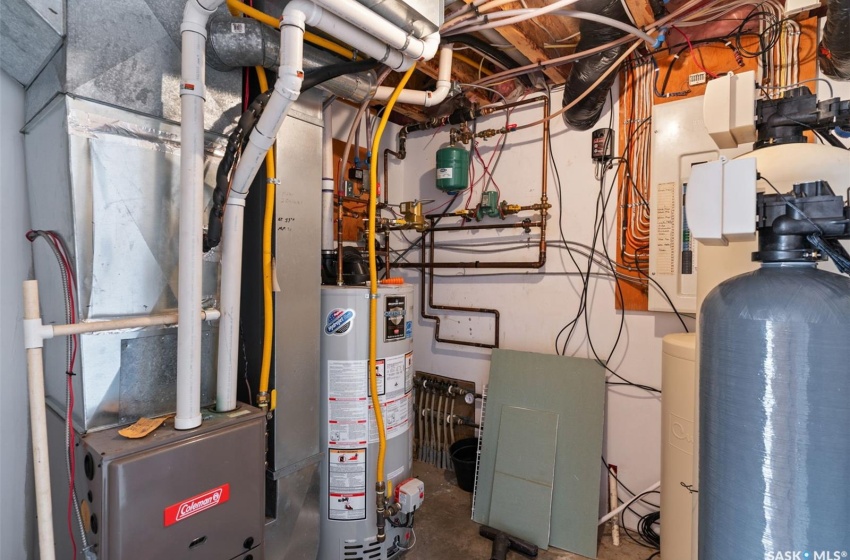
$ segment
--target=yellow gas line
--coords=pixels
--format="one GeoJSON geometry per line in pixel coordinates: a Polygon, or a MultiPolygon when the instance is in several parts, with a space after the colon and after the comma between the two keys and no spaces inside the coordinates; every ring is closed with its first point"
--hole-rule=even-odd
{"type": "MultiPolygon", "coordinates": [[[[273,285],[272,281],[273,269],[272,244],[272,235],[274,223],[274,208],[276,197],[276,175],[274,151],[274,146],[266,153],[266,174],[267,178],[262,240],[263,274],[264,324],[263,346],[260,379],[258,391],[257,404],[269,411],[274,409],[275,399],[269,397],[269,385],[273,336],[273,285]]],[[[268,82],[264,68],[260,66],[255,67],[261,92],[266,92],[268,88],[268,82]]]]}
{"type": "MultiPolygon", "coordinates": [[[[380,485],[384,480],[384,463],[386,447],[386,432],[379,399],[376,370],[377,348],[378,306],[378,285],[375,246],[377,202],[377,165],[374,160],[370,165],[369,200],[368,238],[370,285],[370,318],[369,341],[369,358],[368,367],[371,396],[379,438],[379,449],[377,463],[376,483],[380,485]]],[[[398,98],[414,71],[415,63],[404,75],[389,99],[375,133],[371,152],[376,158],[379,153],[380,142],[389,117],[398,98]]]]}

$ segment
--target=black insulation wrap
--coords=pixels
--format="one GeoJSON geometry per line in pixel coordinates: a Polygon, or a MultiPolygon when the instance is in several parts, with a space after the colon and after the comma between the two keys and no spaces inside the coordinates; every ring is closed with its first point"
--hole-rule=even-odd
{"type": "Polygon", "coordinates": [[[837,79],[846,81],[850,80],[850,0],[828,0],[826,21],[823,32],[823,36],[818,49],[819,66],[824,75],[837,79]]]}
{"type": "MultiPolygon", "coordinates": [[[[581,59],[573,65],[565,87],[563,105],[567,105],[588,89],[628,48],[626,44],[610,48],[597,54],[581,59]]],[[[589,94],[563,114],[564,122],[572,128],[578,130],[588,130],[598,122],[608,93],[617,75],[616,71],[610,74],[589,94]]],[[[581,37],[575,52],[580,52],[597,47],[624,37],[626,33],[621,30],[589,20],[581,20],[579,26],[581,37]]],[[[631,23],[621,0],[581,0],[575,4],[575,10],[591,12],[621,21],[631,23]]]]}
{"type": "Polygon", "coordinates": [[[271,90],[256,97],[247,110],[243,113],[228,140],[224,155],[217,169],[216,176],[216,183],[212,198],[212,207],[209,214],[208,226],[203,242],[203,251],[206,252],[215,247],[220,243],[222,232],[224,207],[226,202],[229,189],[230,173],[245,139],[253,129],[271,95],[271,90]]]}
{"type": "MultiPolygon", "coordinates": [[[[514,60],[503,51],[492,46],[486,42],[470,34],[458,34],[441,40],[441,44],[461,43],[496,61],[507,70],[518,68],[520,64],[514,60]]],[[[531,80],[527,75],[522,75],[517,78],[527,87],[533,87],[531,80]]]]}
{"type": "Polygon", "coordinates": [[[375,69],[382,64],[374,59],[367,59],[367,60],[356,62],[345,62],[306,70],[305,73],[301,91],[304,92],[325,82],[343,75],[354,74],[375,69]]]}
{"type": "MultiPolygon", "coordinates": [[[[230,175],[238,154],[245,140],[251,132],[259,119],[271,95],[271,89],[255,98],[247,110],[243,113],[234,130],[229,137],[225,151],[216,173],[216,184],[212,197],[212,207],[210,211],[207,231],[204,236],[203,251],[206,252],[220,244],[222,234],[224,207],[228,197],[230,175]]],[[[306,70],[301,91],[306,91],[338,76],[372,70],[381,64],[377,61],[371,59],[358,62],[347,62],[306,70]]]]}

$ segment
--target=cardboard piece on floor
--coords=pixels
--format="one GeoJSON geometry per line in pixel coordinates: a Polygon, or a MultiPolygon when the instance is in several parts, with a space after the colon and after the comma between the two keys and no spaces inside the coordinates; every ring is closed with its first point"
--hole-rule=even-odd
{"type": "Polygon", "coordinates": [[[479,523],[490,524],[490,512],[503,405],[549,411],[559,414],[555,469],[549,545],[595,559],[597,552],[597,529],[600,489],[600,459],[602,448],[605,384],[604,368],[592,360],[577,358],[493,349],[473,515],[473,520],[479,523]]]}
{"type": "Polygon", "coordinates": [[[492,527],[532,543],[543,549],[548,549],[550,534],[550,520],[553,492],[559,415],[552,412],[507,406],[503,406],[502,410],[491,501],[489,523],[492,527]]]}

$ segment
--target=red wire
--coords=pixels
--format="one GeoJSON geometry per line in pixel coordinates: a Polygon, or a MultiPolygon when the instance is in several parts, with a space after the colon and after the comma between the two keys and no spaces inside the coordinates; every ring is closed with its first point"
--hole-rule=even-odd
{"type": "MultiPolygon", "coordinates": [[[[475,145],[474,149],[476,157],[480,160],[484,168],[485,173],[490,177],[490,179],[495,187],[500,198],[501,196],[501,192],[499,187],[491,173],[488,164],[484,162],[483,157],[482,157],[477,145],[475,145]]],[[[492,162],[492,156],[491,159],[492,162]]]]}
{"type": "Polygon", "coordinates": [[[683,36],[687,43],[689,51],[689,53],[695,64],[698,68],[713,78],[718,78],[717,74],[706,69],[695,54],[694,48],[692,43],[690,39],[685,33],[675,26],[671,24],[671,29],[676,31],[683,36]]]}
{"type": "MultiPolygon", "coordinates": [[[[75,366],[78,344],[77,336],[73,334],[70,338],[71,352],[66,377],[69,396],[68,410],[66,412],[66,422],[69,435],[69,446],[67,450],[69,462],[69,470],[68,509],[67,514],[68,528],[71,539],[74,560],[77,556],[77,549],[73,526],[73,512],[74,502],[73,483],[76,474],[75,463],[75,433],[73,427],[73,413],[75,401],[72,374],[75,366]]],[[[60,239],[55,232],[47,232],[56,248],[62,262],[63,272],[67,279],[69,300],[69,319],[71,324],[76,323],[76,314],[74,293],[76,288],[76,284],[70,263],[60,239]]]]}

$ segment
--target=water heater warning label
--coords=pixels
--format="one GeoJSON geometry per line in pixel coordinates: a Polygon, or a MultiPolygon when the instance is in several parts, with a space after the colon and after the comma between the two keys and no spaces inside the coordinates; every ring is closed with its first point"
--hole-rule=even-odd
{"type": "Polygon", "coordinates": [[[330,448],[328,452],[328,469],[329,473],[328,482],[328,519],[347,521],[362,520],[366,518],[366,448],[344,449],[338,449],[330,448]]]}
{"type": "Polygon", "coordinates": [[[331,361],[327,364],[328,386],[328,443],[332,445],[363,445],[367,443],[367,389],[366,362],[362,360],[352,361],[331,361]]]}
{"type": "MultiPolygon", "coordinates": [[[[388,440],[405,433],[409,429],[411,398],[412,393],[404,394],[399,398],[381,403],[383,418],[386,431],[386,436],[388,440]]],[[[379,441],[377,426],[371,403],[369,406],[369,443],[375,443],[379,441]]]]}

